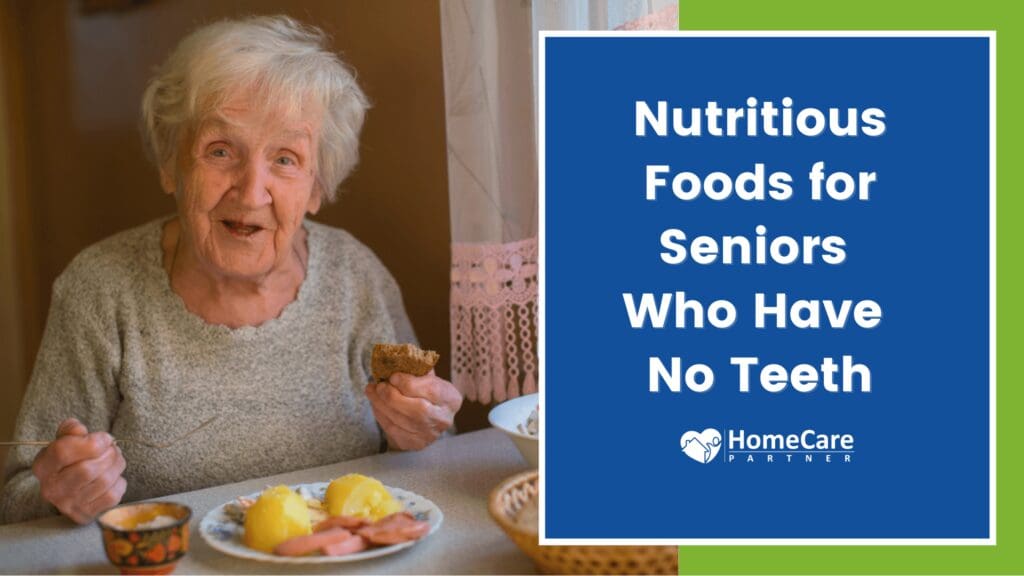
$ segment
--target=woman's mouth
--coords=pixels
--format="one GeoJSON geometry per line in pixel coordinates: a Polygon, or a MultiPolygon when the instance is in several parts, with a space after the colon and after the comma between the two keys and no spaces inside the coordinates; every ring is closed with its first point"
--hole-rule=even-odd
{"type": "Polygon", "coordinates": [[[260,226],[252,224],[247,224],[241,221],[227,220],[222,220],[221,223],[230,234],[236,237],[243,238],[247,238],[265,229],[260,226]]]}

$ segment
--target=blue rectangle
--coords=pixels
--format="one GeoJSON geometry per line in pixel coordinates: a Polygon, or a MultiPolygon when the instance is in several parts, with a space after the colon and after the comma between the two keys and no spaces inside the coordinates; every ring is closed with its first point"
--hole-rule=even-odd
{"type": "Polygon", "coordinates": [[[984,37],[747,37],[550,37],[545,39],[544,94],[544,415],[545,537],[559,539],[985,539],[990,531],[990,180],[989,39],[984,37]],[[635,135],[637,101],[683,108],[745,107],[750,97],[779,104],[791,97],[794,114],[805,108],[884,110],[885,132],[879,136],[764,136],[710,136],[679,136],[635,135]],[[697,236],[757,238],[839,236],[845,243],[843,263],[829,265],[816,250],[812,263],[697,264],[691,255],[679,265],[662,261],[661,233],[670,228],[685,232],[687,251],[697,236]],[[658,188],[656,200],[645,198],[648,165],[669,165],[668,182],[679,172],[740,174],[757,164],[793,175],[790,200],[679,200],[669,185],[658,188]],[[811,392],[766,392],[753,369],[749,392],[741,392],[731,357],[757,357],[764,364],[820,366],[826,356],[841,364],[845,355],[871,370],[871,391],[829,392],[822,382],[811,392]],[[878,326],[806,329],[754,328],[754,293],[800,299],[876,301],[883,311],[878,326]],[[707,306],[716,299],[734,303],[737,317],[731,328],[675,328],[671,312],[666,328],[631,328],[623,294],[681,292],[707,306]],[[709,365],[716,379],[706,392],[649,390],[649,358],[672,359],[709,365]],[[825,174],[875,172],[868,200],[810,200],[808,171],[822,160],[825,174]],[[854,447],[826,452],[786,443],[808,430],[827,436],[851,434],[854,447]],[[684,442],[714,443],[709,429],[723,437],[717,451],[707,446],[708,463],[698,462],[682,451],[684,442]],[[733,441],[740,433],[763,441],[755,452],[733,441]]]}

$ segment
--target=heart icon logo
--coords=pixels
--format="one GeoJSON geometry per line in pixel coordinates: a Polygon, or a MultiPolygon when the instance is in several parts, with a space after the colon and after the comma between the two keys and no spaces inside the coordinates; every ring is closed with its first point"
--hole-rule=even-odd
{"type": "Polygon", "coordinates": [[[705,464],[713,460],[717,455],[721,447],[722,437],[719,431],[712,428],[708,428],[701,432],[692,431],[688,431],[683,434],[680,439],[680,445],[684,453],[695,461],[705,464]]]}

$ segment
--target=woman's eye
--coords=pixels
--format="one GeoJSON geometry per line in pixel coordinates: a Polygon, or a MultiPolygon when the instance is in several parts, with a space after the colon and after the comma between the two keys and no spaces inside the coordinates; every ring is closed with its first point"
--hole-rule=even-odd
{"type": "Polygon", "coordinates": [[[276,162],[280,165],[285,166],[291,166],[295,165],[294,159],[288,156],[282,156],[277,158],[276,162]]]}
{"type": "Polygon", "coordinates": [[[210,151],[210,155],[217,158],[224,158],[228,157],[228,151],[224,148],[217,148],[210,151]]]}

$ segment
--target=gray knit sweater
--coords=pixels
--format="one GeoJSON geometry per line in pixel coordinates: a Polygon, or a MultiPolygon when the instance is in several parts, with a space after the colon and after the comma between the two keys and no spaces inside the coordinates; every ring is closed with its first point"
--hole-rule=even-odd
{"type": "MultiPolygon", "coordinates": [[[[297,297],[278,317],[259,326],[235,329],[209,324],[186,309],[182,300],[171,289],[163,264],[160,243],[164,218],[106,239],[80,253],[55,282],[46,330],[16,427],[17,439],[51,439],[61,419],[77,417],[91,430],[108,430],[114,437],[160,443],[185,432],[214,416],[218,419],[186,441],[162,450],[126,443],[121,446],[126,462],[127,502],[326,464],[372,454],[380,449],[380,433],[362,390],[369,378],[369,359],[374,342],[415,341],[395,281],[372,252],[346,232],[307,220],[309,254],[307,272],[297,297]]],[[[39,448],[21,447],[10,451],[0,494],[0,523],[18,522],[57,512],[42,499],[30,466],[39,448]]]]}

